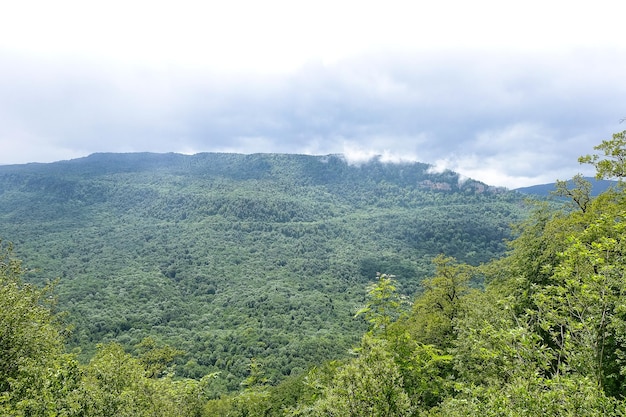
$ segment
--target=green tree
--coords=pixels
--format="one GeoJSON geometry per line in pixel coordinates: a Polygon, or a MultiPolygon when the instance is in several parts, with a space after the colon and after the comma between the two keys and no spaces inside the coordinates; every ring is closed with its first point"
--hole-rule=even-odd
{"type": "Polygon", "coordinates": [[[120,344],[112,343],[101,346],[85,369],[82,384],[82,396],[81,401],[86,415],[101,417],[110,416],[171,417],[176,416],[201,417],[208,396],[207,389],[215,374],[209,374],[199,381],[186,379],[175,380],[170,374],[158,379],[150,375],[151,363],[147,369],[140,359],[136,358],[125,352],[120,344]]]}
{"type": "Polygon", "coordinates": [[[563,181],[557,180],[555,185],[556,189],[553,194],[558,196],[570,198],[575,206],[584,213],[587,209],[587,205],[591,202],[591,182],[587,181],[581,174],[577,174],[571,181],[573,184],[573,188],[568,188],[568,181],[563,181]]]}
{"type": "Polygon", "coordinates": [[[533,295],[535,291],[555,282],[554,273],[560,261],[560,254],[566,249],[568,236],[584,229],[587,222],[588,215],[579,211],[574,213],[555,210],[546,204],[539,204],[527,219],[515,227],[517,237],[508,244],[510,249],[506,257],[490,262],[481,268],[487,282],[499,286],[503,295],[512,297],[512,305],[519,316],[528,310],[535,310],[533,295]]]}
{"type": "Polygon", "coordinates": [[[468,306],[455,322],[457,337],[451,349],[456,377],[462,387],[497,387],[519,378],[530,378],[539,375],[545,375],[550,366],[551,351],[543,342],[542,337],[536,333],[532,321],[524,314],[519,314],[515,311],[513,299],[502,292],[502,286],[491,284],[482,292],[474,292],[465,300],[468,306]]]}
{"type": "Polygon", "coordinates": [[[624,358],[622,352],[626,351],[626,340],[621,333],[626,328],[624,300],[626,293],[626,269],[624,265],[626,253],[626,210],[621,209],[615,212],[601,214],[582,232],[569,238],[567,249],[562,253],[562,260],[555,274],[557,282],[536,292],[535,299],[538,323],[549,336],[552,344],[556,346],[558,372],[574,372],[591,377],[609,395],[622,395],[625,378],[621,369],[624,358]]]}
{"type": "Polygon", "coordinates": [[[51,311],[53,299],[51,295],[52,285],[41,288],[22,282],[23,269],[20,262],[12,257],[12,244],[4,244],[0,241],[0,415],[23,416],[78,415],[80,411],[77,394],[81,373],[74,356],[64,354],[60,323],[51,311]]]}
{"type": "Polygon", "coordinates": [[[406,320],[405,324],[411,335],[417,342],[436,346],[442,349],[450,347],[454,337],[454,322],[463,307],[463,297],[470,292],[469,282],[476,273],[476,269],[466,264],[459,263],[453,258],[440,255],[433,260],[436,270],[434,276],[423,280],[421,284],[423,291],[415,300],[411,314],[406,320]]]}
{"type": "Polygon", "coordinates": [[[140,343],[135,346],[139,355],[139,360],[146,370],[146,376],[150,378],[157,378],[163,376],[171,367],[177,357],[182,356],[185,352],[174,348],[168,345],[158,346],[156,341],[151,337],[145,337],[140,343]]]}
{"type": "Polygon", "coordinates": [[[12,258],[12,245],[4,245],[0,242],[0,393],[10,390],[11,380],[19,376],[25,365],[30,362],[45,362],[57,356],[61,350],[62,342],[56,320],[50,310],[51,285],[41,289],[29,284],[23,283],[21,276],[23,272],[20,262],[12,258]]]}
{"type": "Polygon", "coordinates": [[[607,397],[590,381],[584,378],[561,377],[556,379],[545,379],[538,376],[528,376],[524,377],[516,376],[508,383],[483,387],[475,387],[465,390],[457,396],[448,398],[445,402],[420,415],[432,417],[472,417],[476,416],[495,417],[507,416],[512,417],[544,416],[569,417],[623,416],[626,411],[623,403],[607,397]]]}
{"type": "Polygon", "coordinates": [[[404,390],[402,377],[392,354],[388,349],[388,342],[370,335],[366,335],[361,344],[359,356],[340,368],[329,385],[323,390],[321,398],[310,407],[304,407],[294,412],[293,415],[302,416],[335,416],[358,417],[366,416],[379,417],[398,417],[411,415],[413,408],[408,395],[404,390]]]}
{"type": "Polygon", "coordinates": [[[356,313],[356,316],[364,315],[366,319],[370,324],[370,331],[374,334],[380,334],[387,335],[390,326],[400,315],[404,299],[397,293],[397,282],[394,276],[385,274],[377,273],[378,281],[368,286],[367,291],[368,298],[365,306],[356,313]]]}
{"type": "Polygon", "coordinates": [[[626,176],[626,130],[621,132],[613,134],[612,139],[603,141],[593,149],[604,152],[602,156],[597,154],[581,156],[578,161],[581,163],[592,164],[596,169],[596,179],[609,179],[616,178],[620,179],[626,176]]]}
{"type": "Polygon", "coordinates": [[[419,343],[414,340],[406,332],[392,340],[389,344],[389,349],[393,354],[396,365],[402,377],[404,389],[414,407],[426,408],[431,407],[439,403],[453,391],[453,356],[438,347],[419,343]]]}
{"type": "Polygon", "coordinates": [[[142,383],[145,376],[145,370],[139,361],[124,351],[121,345],[116,343],[111,343],[104,345],[100,345],[96,354],[85,369],[84,388],[85,392],[84,403],[88,415],[102,417],[142,415],[145,407],[142,403],[141,394],[144,388],[142,383]]]}

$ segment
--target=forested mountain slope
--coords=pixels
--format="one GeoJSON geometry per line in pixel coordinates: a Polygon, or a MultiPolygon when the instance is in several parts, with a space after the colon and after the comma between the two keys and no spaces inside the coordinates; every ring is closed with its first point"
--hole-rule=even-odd
{"type": "Polygon", "coordinates": [[[0,237],[15,244],[15,253],[29,269],[24,279],[38,284],[59,277],[55,292],[58,297],[57,310],[67,312],[65,320],[73,326],[69,347],[82,349],[83,360],[92,356],[96,343],[117,340],[131,352],[146,335],[186,352],[177,365],[176,374],[197,378],[210,372],[220,372],[216,384],[223,390],[235,390],[248,374],[251,357],[257,361],[271,382],[332,358],[343,356],[360,338],[367,324],[353,315],[364,301],[366,284],[380,272],[396,275],[401,293],[415,295],[421,279],[432,272],[431,260],[441,252],[474,266],[503,254],[503,240],[511,235],[509,225],[523,217],[526,209],[521,195],[469,180],[461,182],[455,172],[434,173],[426,163],[389,164],[376,160],[356,166],[337,156],[202,154],[191,156],[175,154],[96,154],[85,158],[48,164],[0,166],[0,237]]]}

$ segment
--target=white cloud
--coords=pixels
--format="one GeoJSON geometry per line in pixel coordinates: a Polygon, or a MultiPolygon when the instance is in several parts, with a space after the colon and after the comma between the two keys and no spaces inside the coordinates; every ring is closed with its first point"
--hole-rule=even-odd
{"type": "MultiPolygon", "coordinates": [[[[419,160],[416,154],[409,152],[404,152],[400,149],[391,147],[379,147],[380,144],[386,141],[380,138],[368,138],[360,141],[342,140],[342,145],[341,150],[337,153],[341,153],[349,164],[359,165],[367,162],[377,157],[381,162],[388,163],[395,163],[418,162],[419,160]]],[[[392,143],[398,139],[388,139],[392,143]]]]}
{"type": "Polygon", "coordinates": [[[427,172],[431,174],[439,174],[443,173],[448,170],[451,170],[457,168],[456,164],[448,158],[443,159],[439,159],[432,164],[428,169],[427,172]]]}
{"type": "Polygon", "coordinates": [[[533,0],[517,6],[492,0],[424,2],[394,1],[299,2],[272,0],[266,2],[134,1],[98,3],[66,0],[51,2],[26,0],[2,5],[0,15],[0,163],[63,159],[100,151],[202,152],[206,151],[310,153],[315,154],[343,153],[356,164],[377,156],[386,161],[420,160],[492,184],[512,187],[531,181],[570,177],[581,170],[575,159],[621,127],[617,121],[626,115],[626,49],[622,46],[621,17],[609,2],[589,3],[533,0]]]}

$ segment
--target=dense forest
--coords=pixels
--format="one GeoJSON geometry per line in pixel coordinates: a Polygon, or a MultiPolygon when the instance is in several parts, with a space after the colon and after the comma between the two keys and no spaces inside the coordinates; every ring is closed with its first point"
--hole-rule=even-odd
{"type": "Polygon", "coordinates": [[[212,385],[213,395],[239,390],[254,357],[273,384],[331,358],[344,358],[366,328],[364,321],[352,318],[364,301],[366,284],[380,271],[395,274],[405,296],[417,293],[420,280],[432,272],[432,258],[443,252],[476,266],[503,253],[511,224],[524,216],[523,196],[469,180],[462,182],[454,172],[432,173],[426,164],[387,164],[375,160],[359,166],[349,165],[339,156],[201,154],[192,156],[172,154],[97,154],[86,158],[50,164],[32,164],[0,167],[0,237],[14,244],[16,256],[26,264],[25,281],[41,286],[58,278],[54,293],[68,328],[68,349],[77,351],[79,361],[86,362],[93,356],[99,343],[116,342],[135,355],[139,344],[146,336],[185,353],[175,360],[175,375],[194,378],[219,373],[212,385]]]}
{"type": "MultiPolygon", "coordinates": [[[[310,175],[292,175],[301,182],[264,181],[257,173],[246,178],[246,173],[262,165],[270,178],[277,169],[298,169],[276,156],[250,156],[231,177],[207,176],[204,189],[181,173],[174,180],[166,162],[161,176],[117,168],[106,173],[106,162],[90,177],[80,161],[63,168],[65,178],[35,173],[22,166],[2,172],[4,184],[2,202],[15,205],[3,215],[3,234],[17,245],[3,244],[0,260],[0,415],[123,416],[429,416],[624,415],[626,316],[623,248],[625,232],[626,194],[620,184],[592,198],[589,183],[578,176],[573,183],[558,182],[556,193],[572,202],[559,208],[538,203],[530,215],[522,218],[520,197],[472,182],[459,182],[453,173],[430,174],[427,166],[390,167],[378,162],[353,168],[333,158],[312,160],[311,165],[335,163],[342,176],[310,175]],[[199,341],[218,359],[201,367],[200,351],[188,341],[199,341]],[[96,322],[109,327],[111,317],[95,318],[98,312],[124,320],[117,331],[88,327],[96,322]],[[299,367],[279,370],[272,358],[305,358],[299,367]],[[222,240],[188,241],[200,227],[206,235],[219,234],[222,240]],[[295,356],[292,343],[312,347],[316,354],[295,356]],[[241,374],[226,362],[227,356],[246,359],[241,374]],[[43,286],[40,280],[50,271],[60,271],[60,279],[43,286]],[[45,205],[29,205],[42,189],[49,198],[45,205]],[[521,220],[511,236],[505,223],[518,216],[521,220]],[[101,338],[94,352],[76,351],[101,338]],[[384,169],[397,174],[394,180],[382,180],[384,169]],[[171,262],[145,263],[169,255],[171,262]],[[231,188],[234,180],[247,184],[247,188],[231,188]],[[293,206],[291,217],[277,216],[293,206]],[[144,177],[139,188],[130,179],[144,177]],[[275,195],[263,194],[263,187],[270,187],[275,195]],[[263,232],[263,242],[250,245],[263,232]],[[98,186],[99,194],[85,191],[98,186]],[[230,256],[223,264],[215,259],[230,256]],[[26,259],[27,269],[16,258],[26,259]]],[[[625,176],[626,130],[597,146],[603,154],[580,157],[597,168],[599,179],[625,176]]],[[[53,164],[34,168],[44,170],[61,168],[53,164]]]]}

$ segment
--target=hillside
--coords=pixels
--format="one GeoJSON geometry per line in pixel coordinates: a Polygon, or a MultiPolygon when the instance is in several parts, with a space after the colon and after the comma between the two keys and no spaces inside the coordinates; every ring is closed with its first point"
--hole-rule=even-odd
{"type": "Polygon", "coordinates": [[[366,322],[353,316],[365,299],[365,286],[380,272],[396,275],[402,293],[412,295],[419,291],[419,281],[432,271],[431,259],[443,252],[473,266],[502,255],[510,224],[524,216],[523,196],[470,180],[461,183],[455,172],[430,173],[427,163],[386,164],[376,160],[354,167],[339,156],[200,154],[192,156],[173,154],[95,154],[85,158],[48,164],[0,166],[0,237],[15,244],[16,254],[30,270],[25,278],[38,284],[57,277],[58,310],[67,312],[66,321],[71,324],[70,347],[82,349],[83,360],[91,356],[97,343],[116,340],[131,351],[147,335],[186,352],[175,372],[195,378],[218,370],[221,390],[235,390],[247,374],[251,357],[256,359],[272,382],[301,372],[313,364],[344,355],[360,339],[366,322]]]}

